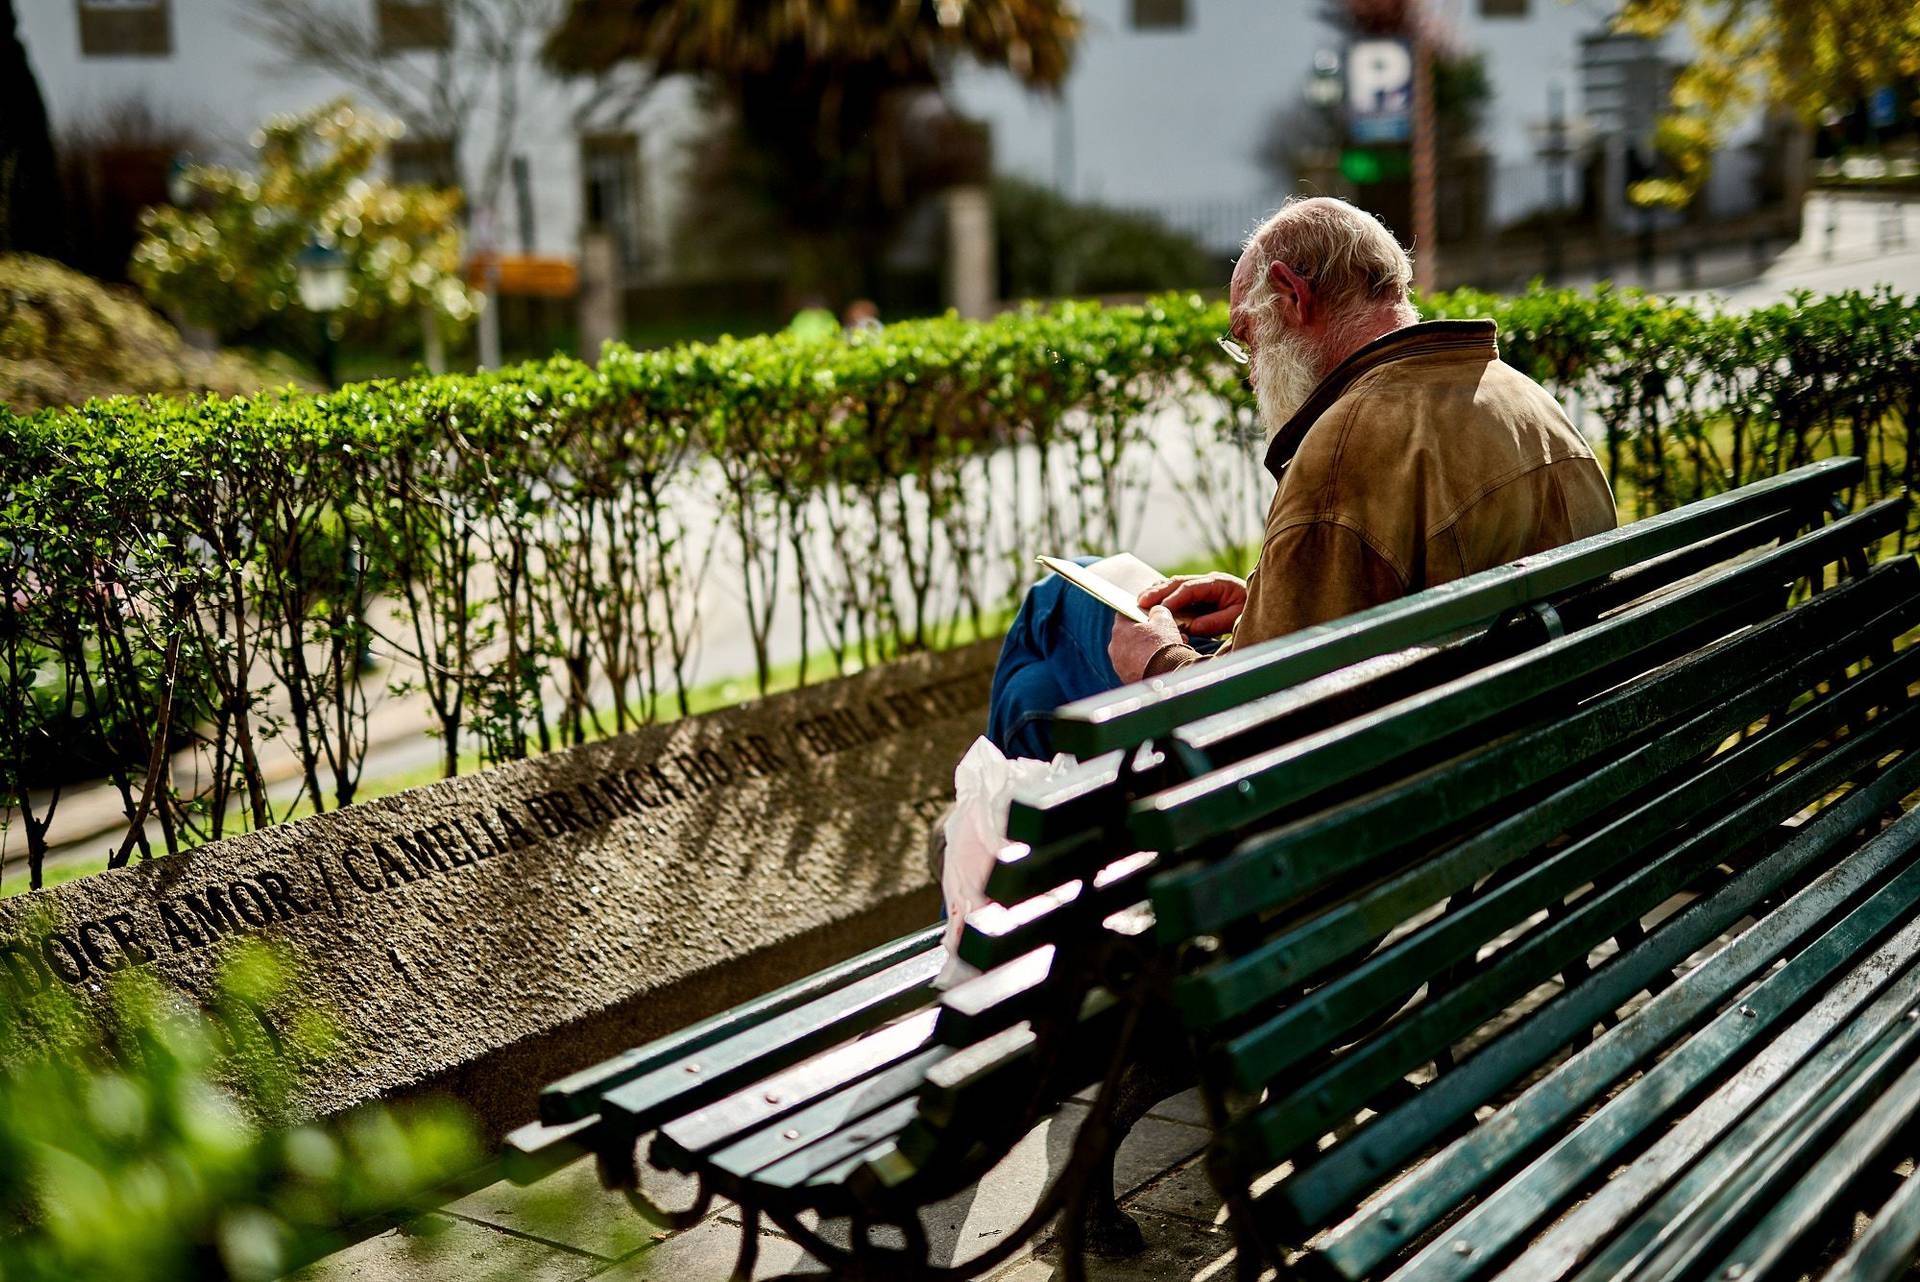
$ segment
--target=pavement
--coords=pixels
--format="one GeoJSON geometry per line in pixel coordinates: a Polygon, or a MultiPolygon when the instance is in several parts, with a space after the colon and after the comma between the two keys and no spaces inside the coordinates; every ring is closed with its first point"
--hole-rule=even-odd
{"type": "MultiPolygon", "coordinates": [[[[1650,275],[1643,275],[1629,256],[1608,278],[1617,286],[1642,289],[1725,310],[1744,310],[1783,301],[1800,289],[1819,294],[1872,289],[1884,283],[1905,294],[1920,293],[1920,200],[1905,202],[1815,192],[1808,200],[1800,241],[1774,244],[1757,260],[1750,245],[1738,242],[1702,250],[1697,257],[1691,286],[1677,257],[1660,257],[1650,275]]],[[[1569,277],[1563,284],[1591,288],[1597,277],[1569,277]]]]}
{"type": "MultiPolygon", "coordinates": [[[[367,1240],[295,1275],[296,1282],[424,1282],[428,1279],[512,1279],[516,1282],[575,1282],[655,1278],[683,1282],[726,1282],[737,1257],[743,1229],[737,1207],[723,1203],[695,1227],[669,1234],[637,1216],[622,1199],[601,1189],[590,1162],[580,1162],[528,1190],[498,1183],[447,1205],[442,1211],[367,1240]]],[[[1172,1098],[1142,1120],[1123,1145],[1116,1162],[1116,1186],[1124,1191],[1121,1204],[1140,1224],[1148,1244],[1145,1253],[1124,1260],[1092,1261],[1089,1276],[1096,1282],[1231,1279],[1233,1266],[1231,1236],[1198,1156],[1207,1136],[1198,1099],[1192,1091],[1172,1098]]],[[[1027,1216],[1063,1164],[1088,1104],[1076,1100],[1028,1135],[976,1189],[922,1213],[936,1264],[972,1259],[1027,1216]]],[[[1049,1282],[1063,1275],[1051,1235],[1046,1235],[986,1276],[994,1282],[1049,1282]]],[[[825,1272],[783,1234],[762,1228],[755,1279],[789,1272],[825,1272]]],[[[689,1200],[669,1184],[657,1199],[668,1206],[689,1200]]]]}

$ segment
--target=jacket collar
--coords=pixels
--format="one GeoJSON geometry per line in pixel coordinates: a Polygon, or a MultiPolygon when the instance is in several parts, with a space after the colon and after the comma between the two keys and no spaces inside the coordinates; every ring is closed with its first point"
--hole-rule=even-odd
{"type": "Polygon", "coordinates": [[[1266,453],[1266,467],[1277,479],[1295,455],[1305,435],[1323,413],[1335,403],[1357,379],[1381,365],[1404,358],[1447,351],[1476,351],[1493,360],[1498,358],[1496,325],[1489,319],[1454,319],[1422,322],[1386,333],[1354,352],[1321,380],[1305,403],[1275,435],[1266,453]]]}

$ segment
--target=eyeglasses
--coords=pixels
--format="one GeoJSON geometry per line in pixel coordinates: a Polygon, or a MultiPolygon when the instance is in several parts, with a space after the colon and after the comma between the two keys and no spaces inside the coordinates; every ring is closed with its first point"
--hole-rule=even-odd
{"type": "Polygon", "coordinates": [[[1237,364],[1244,366],[1251,365],[1251,355],[1245,346],[1229,335],[1220,335],[1217,340],[1222,351],[1237,364]]]}

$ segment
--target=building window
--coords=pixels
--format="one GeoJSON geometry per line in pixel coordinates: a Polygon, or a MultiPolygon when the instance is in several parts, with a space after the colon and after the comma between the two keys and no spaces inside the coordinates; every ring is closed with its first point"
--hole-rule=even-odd
{"type": "Polygon", "coordinates": [[[87,56],[167,56],[172,50],[169,0],[77,0],[81,52],[87,56]]]}
{"type": "Polygon", "coordinates": [[[585,224],[589,231],[604,231],[612,234],[622,271],[630,277],[643,273],[646,255],[641,223],[640,181],[638,140],[633,134],[584,135],[581,142],[585,224]]]}
{"type": "Polygon", "coordinates": [[[404,137],[391,144],[388,155],[392,181],[397,185],[416,185],[441,189],[458,187],[460,183],[452,140],[445,138],[424,138],[404,137]]]}
{"type": "Polygon", "coordinates": [[[396,53],[414,50],[442,50],[450,47],[452,38],[450,9],[447,0],[374,0],[380,45],[383,52],[396,53]]]}
{"type": "Polygon", "coordinates": [[[1188,26],[1188,8],[1186,0],[1131,0],[1131,16],[1133,29],[1142,30],[1175,30],[1188,26]]]}
{"type": "Polygon", "coordinates": [[[1529,0],[1480,0],[1479,9],[1481,16],[1493,18],[1523,18],[1527,16],[1529,7],[1529,0]]]}

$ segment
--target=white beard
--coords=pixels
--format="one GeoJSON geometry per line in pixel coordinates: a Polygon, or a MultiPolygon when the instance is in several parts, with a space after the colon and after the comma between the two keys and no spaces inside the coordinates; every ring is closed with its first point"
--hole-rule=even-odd
{"type": "Polygon", "coordinates": [[[1319,378],[1309,346],[1301,335],[1282,330],[1259,341],[1253,360],[1253,380],[1258,414],[1267,445],[1304,404],[1318,384],[1319,378]]]}

